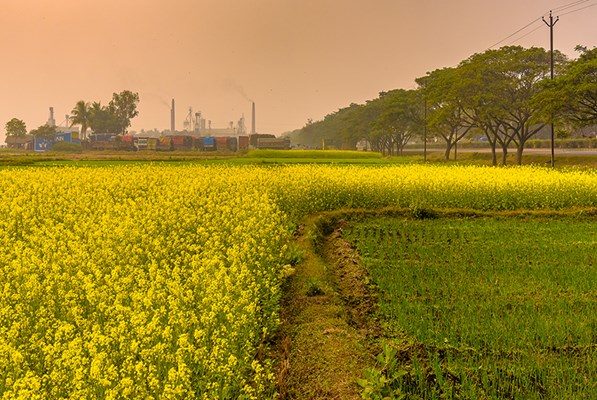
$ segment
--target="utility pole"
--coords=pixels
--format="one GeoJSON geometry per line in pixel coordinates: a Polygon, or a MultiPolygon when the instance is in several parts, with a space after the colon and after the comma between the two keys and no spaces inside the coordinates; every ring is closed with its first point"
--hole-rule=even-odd
{"type": "Polygon", "coordinates": [[[428,161],[427,160],[427,98],[425,94],[424,101],[424,162],[428,161]]]}
{"type": "MultiPolygon", "coordinates": [[[[553,29],[555,25],[559,20],[559,15],[554,22],[552,12],[550,9],[549,23],[542,17],[543,22],[550,28],[550,44],[551,66],[551,79],[554,80],[554,57],[553,34],[553,29]]],[[[551,167],[554,168],[555,166],[555,137],[553,117],[553,113],[552,112],[551,125],[551,167]]]]}

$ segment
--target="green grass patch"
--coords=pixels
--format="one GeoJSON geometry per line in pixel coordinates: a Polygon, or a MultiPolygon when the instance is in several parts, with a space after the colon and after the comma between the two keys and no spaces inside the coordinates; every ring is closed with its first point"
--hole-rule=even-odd
{"type": "Polygon", "coordinates": [[[140,152],[80,151],[80,149],[65,149],[73,151],[53,151],[45,153],[39,153],[13,150],[9,152],[0,153],[0,168],[6,166],[64,166],[81,167],[114,166],[130,164],[151,163],[163,163],[185,165],[193,164],[212,165],[258,165],[269,166],[293,164],[323,164],[346,165],[373,165],[406,164],[416,163],[422,161],[419,155],[402,157],[382,157],[380,153],[351,151],[291,150],[252,150],[246,153],[201,152],[197,151],[153,152],[146,151],[140,152]]]}
{"type": "MultiPolygon", "coordinates": [[[[446,161],[444,152],[435,150],[428,151],[427,157],[428,163],[467,165],[492,165],[492,155],[488,152],[476,152],[472,151],[458,152],[457,159],[453,160],[453,152],[450,161],[446,161]]],[[[555,165],[556,169],[567,168],[597,168],[597,156],[593,155],[573,154],[560,153],[556,152],[555,159],[555,165]]],[[[549,154],[539,154],[528,152],[523,153],[522,165],[533,165],[550,167],[551,157],[549,154]]],[[[507,157],[507,165],[512,166],[516,165],[516,151],[510,151],[507,157]]],[[[415,152],[411,151],[407,153],[411,157],[416,155],[422,158],[423,152],[419,150],[415,152]]],[[[501,166],[502,161],[502,153],[498,152],[497,162],[501,166]]]]}
{"type": "Polygon", "coordinates": [[[252,158],[271,158],[282,159],[295,158],[318,159],[381,159],[382,157],[381,153],[373,152],[354,151],[332,150],[250,150],[245,157],[252,158]]]}
{"type": "Polygon", "coordinates": [[[396,398],[517,398],[532,399],[555,398],[596,398],[597,391],[597,234],[595,218],[545,218],[528,216],[523,218],[497,217],[416,219],[401,217],[373,218],[352,225],[344,234],[356,247],[379,292],[379,313],[388,335],[384,351],[378,358],[378,368],[369,370],[363,383],[366,398],[389,395],[396,398]]]}
{"type": "MultiPolygon", "coordinates": [[[[413,164],[423,162],[423,151],[409,151],[403,156],[384,157],[380,153],[372,152],[332,150],[251,150],[245,153],[185,151],[163,152],[145,151],[137,152],[115,151],[89,151],[72,148],[67,151],[51,151],[44,153],[11,149],[0,149],[0,168],[7,166],[41,165],[78,166],[118,165],[129,163],[163,162],[185,164],[268,165],[293,164],[377,165],[413,164]]],[[[459,152],[457,160],[444,161],[444,152],[436,149],[428,152],[428,164],[476,165],[491,165],[491,154],[478,152],[459,152]]],[[[556,168],[577,168],[586,169],[597,168],[597,155],[580,155],[556,154],[556,168]]],[[[523,165],[532,165],[549,166],[550,156],[525,153],[523,160],[523,165]]],[[[515,165],[515,154],[511,153],[508,157],[508,165],[515,165]]]]}

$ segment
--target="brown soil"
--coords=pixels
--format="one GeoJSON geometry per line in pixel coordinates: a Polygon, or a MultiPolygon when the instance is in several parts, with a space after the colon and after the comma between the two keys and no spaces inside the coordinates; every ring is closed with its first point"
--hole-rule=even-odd
{"type": "Polygon", "coordinates": [[[287,283],[281,312],[282,326],[278,344],[280,356],[278,360],[279,380],[279,391],[282,399],[361,399],[357,380],[362,378],[364,369],[373,365],[376,352],[370,344],[379,330],[377,324],[371,317],[375,304],[375,299],[367,286],[366,272],[360,267],[358,253],[341,236],[341,227],[337,228],[332,234],[321,239],[323,254],[317,255],[310,233],[314,228],[313,217],[301,230],[296,243],[305,251],[303,260],[296,268],[296,272],[287,283]]]}
{"type": "Polygon", "coordinates": [[[361,267],[359,253],[342,236],[342,231],[345,223],[341,222],[334,232],[325,239],[324,250],[324,257],[331,269],[338,287],[338,293],[344,302],[349,323],[353,326],[357,327],[368,337],[378,337],[380,328],[373,315],[377,305],[377,297],[375,291],[368,285],[369,279],[367,271],[361,267]]]}

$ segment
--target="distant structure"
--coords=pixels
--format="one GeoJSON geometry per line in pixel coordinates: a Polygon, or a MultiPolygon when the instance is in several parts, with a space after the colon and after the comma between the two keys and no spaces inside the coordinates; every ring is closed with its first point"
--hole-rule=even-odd
{"type": "Polygon", "coordinates": [[[189,107],[189,110],[187,115],[183,124],[184,130],[185,131],[190,132],[194,132],[195,128],[195,120],[193,116],[193,112],[192,107],[189,107]]]}
{"type": "Polygon", "coordinates": [[[253,134],[253,136],[256,132],[256,115],[255,106],[255,102],[252,102],[252,125],[251,134],[253,134]]]}
{"type": "Polygon", "coordinates": [[[65,120],[59,125],[57,125],[56,120],[54,114],[54,108],[49,106],[49,116],[46,124],[51,127],[55,128],[56,133],[61,134],[71,134],[73,139],[79,139],[79,128],[75,128],[69,125],[70,119],[69,115],[65,115],[65,120]]]}
{"type": "Polygon", "coordinates": [[[171,133],[174,134],[175,134],[175,102],[174,98],[172,98],[171,109],[171,133]]]}
{"type": "MultiPolygon", "coordinates": [[[[183,132],[178,132],[186,135],[190,134],[201,137],[226,137],[243,136],[247,135],[247,129],[245,123],[245,118],[243,114],[235,125],[234,121],[230,121],[226,127],[212,127],[212,121],[204,119],[202,111],[193,112],[193,108],[189,107],[186,117],[183,124],[183,132]]],[[[174,111],[171,111],[171,130],[172,134],[176,134],[174,123],[174,111]]],[[[255,117],[255,113],[254,102],[253,105],[253,120],[255,117]]],[[[174,110],[174,103],[173,102],[172,110],[174,110]]]]}
{"type": "Polygon", "coordinates": [[[201,123],[201,112],[196,112],[195,115],[194,129],[193,130],[195,134],[200,135],[201,123]]]}
{"type": "Polygon", "coordinates": [[[237,129],[237,134],[240,135],[246,135],[246,129],[244,119],[245,121],[244,115],[244,113],[239,120],[238,122],[237,129]]]}
{"type": "Polygon", "coordinates": [[[49,117],[47,123],[48,126],[52,127],[56,127],[56,122],[54,118],[54,109],[53,107],[49,107],[49,117]]]}

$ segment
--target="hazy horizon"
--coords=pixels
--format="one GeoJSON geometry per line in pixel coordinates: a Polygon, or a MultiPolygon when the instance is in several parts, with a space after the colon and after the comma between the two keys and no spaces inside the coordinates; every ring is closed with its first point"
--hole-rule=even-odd
{"type": "Polygon", "coordinates": [[[593,22],[597,16],[597,0],[577,1],[573,7],[561,9],[573,1],[501,1],[379,0],[371,2],[351,0],[337,1],[259,0],[251,2],[227,0],[141,0],[91,2],[87,0],[55,0],[51,2],[28,0],[3,0],[0,4],[0,34],[4,61],[0,66],[2,85],[0,104],[0,141],[4,144],[4,125],[11,117],[26,121],[28,131],[46,123],[49,107],[54,107],[56,123],[62,122],[78,100],[109,102],[114,91],[130,90],[140,94],[139,116],[133,119],[131,130],[170,129],[170,99],[176,99],[176,127],[181,130],[189,107],[211,121],[214,128],[224,127],[244,114],[247,126],[250,130],[251,99],[257,104],[257,132],[278,134],[302,127],[308,119],[318,120],[341,107],[375,98],[379,92],[399,88],[415,88],[414,79],[434,69],[455,65],[475,53],[481,52],[530,23],[529,27],[497,46],[512,44],[549,48],[549,28],[539,19],[554,8],[561,17],[555,28],[555,48],[574,58],[576,45],[595,47],[597,35],[593,22]]]}

